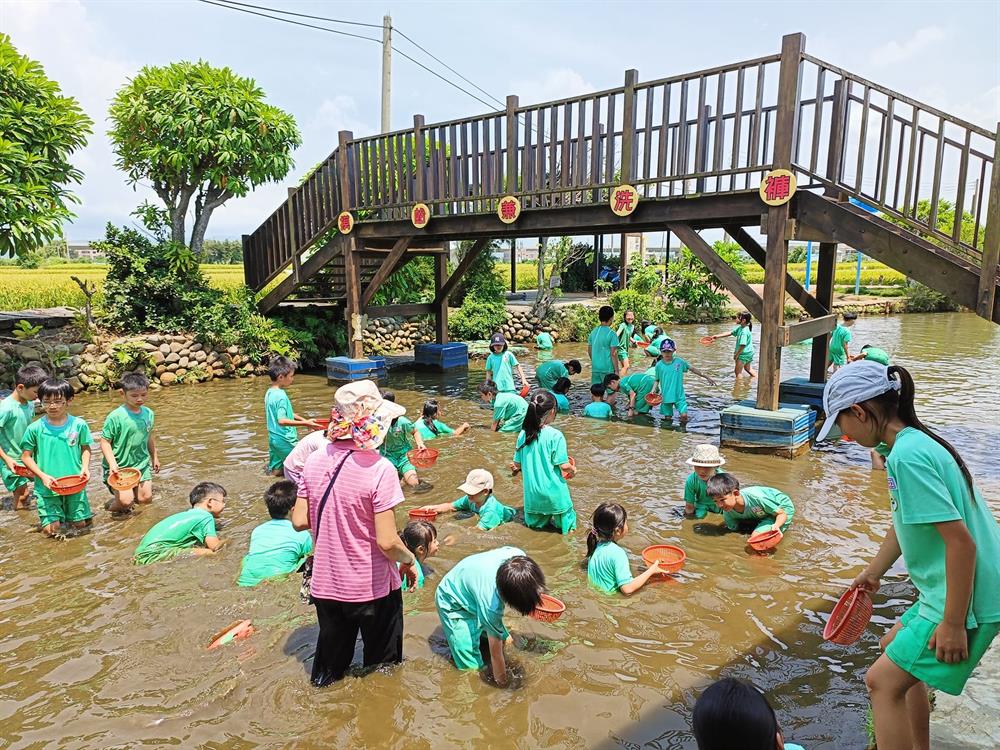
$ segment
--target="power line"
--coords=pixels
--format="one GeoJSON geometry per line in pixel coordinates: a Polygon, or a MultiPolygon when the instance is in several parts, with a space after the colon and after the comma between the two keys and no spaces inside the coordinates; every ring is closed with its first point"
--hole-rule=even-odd
{"type": "Polygon", "coordinates": [[[374,38],[314,25],[270,15],[235,6],[214,0],[197,0],[199,2],[224,8],[234,11],[246,13],[290,24],[314,29],[349,37],[371,41],[381,44],[381,40],[374,38]]]}
{"type": "Polygon", "coordinates": [[[244,7],[259,10],[265,10],[270,12],[315,20],[320,20],[335,23],[382,29],[382,24],[377,24],[367,23],[312,15],[252,4],[240,2],[236,0],[222,0],[225,4],[244,7]]]}

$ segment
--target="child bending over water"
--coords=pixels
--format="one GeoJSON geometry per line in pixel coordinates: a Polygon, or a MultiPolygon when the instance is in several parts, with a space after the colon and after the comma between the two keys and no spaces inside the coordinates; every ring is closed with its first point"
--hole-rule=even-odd
{"type": "Polygon", "coordinates": [[[591,521],[591,529],[587,536],[588,579],[590,584],[607,593],[611,593],[617,590],[628,596],[643,587],[653,575],[664,572],[657,561],[637,576],[632,576],[627,554],[617,543],[629,530],[627,522],[627,513],[623,506],[615,503],[602,503],[594,512],[591,521]]]}
{"type": "Polygon", "coordinates": [[[221,548],[224,543],[217,534],[215,521],[220,518],[226,506],[227,491],[220,485],[213,482],[201,482],[192,489],[189,495],[190,509],[166,517],[152,527],[142,538],[133,556],[136,565],[145,565],[175,556],[184,550],[204,545],[193,550],[193,554],[212,554],[221,548]]]}
{"type": "MultiPolygon", "coordinates": [[[[420,483],[416,469],[407,455],[412,448],[411,437],[419,450],[425,448],[424,440],[416,426],[405,416],[400,416],[392,420],[386,437],[379,449],[381,455],[388,459],[395,467],[399,476],[406,485],[416,488],[420,483]]],[[[382,398],[388,401],[395,402],[395,394],[390,391],[382,391],[382,398]]]]}
{"type": "Polygon", "coordinates": [[[837,371],[825,386],[823,399],[827,420],[816,439],[824,439],[834,423],[858,444],[871,448],[883,441],[890,449],[886,464],[892,523],[878,552],[851,585],[875,593],[884,575],[901,555],[918,594],[917,600],[880,642],[883,652],[865,676],[872,703],[876,740],[879,750],[925,749],[930,747],[927,686],[958,696],[1000,629],[1000,527],[975,485],[968,467],[954,447],[921,423],[914,411],[914,380],[905,368],[861,360],[837,371]]]}
{"type": "Polygon", "coordinates": [[[440,436],[453,434],[457,436],[462,434],[468,430],[470,426],[467,422],[463,423],[457,428],[453,429],[437,418],[441,413],[441,408],[437,400],[431,399],[424,403],[421,419],[416,424],[416,429],[425,441],[433,439],[440,436]]]}
{"type": "Polygon", "coordinates": [[[731,678],[725,678],[708,687],[696,702],[692,717],[693,730],[698,750],[804,750],[800,745],[785,742],[774,711],[762,693],[747,683],[731,678]]]}
{"type": "Polygon", "coordinates": [[[458,511],[471,513],[479,517],[477,528],[488,531],[512,520],[517,513],[514,509],[504,505],[493,495],[494,479],[491,473],[483,469],[475,469],[470,471],[464,483],[457,488],[466,494],[454,502],[423,506],[421,510],[443,513],[458,511]]]}
{"type": "Polygon", "coordinates": [[[524,513],[525,525],[534,529],[543,529],[551,525],[564,534],[576,530],[576,516],[566,479],[575,476],[575,466],[569,462],[566,441],[561,431],[549,425],[556,417],[556,399],[547,391],[540,391],[532,395],[524,421],[524,428],[518,435],[512,467],[515,473],[523,471],[524,513]]]}
{"type": "Polygon", "coordinates": [[[410,521],[400,534],[400,538],[413,555],[415,562],[414,567],[416,578],[414,585],[405,590],[409,591],[424,587],[425,577],[422,566],[423,562],[438,551],[439,547],[437,528],[429,521],[410,521]]]}
{"type": "Polygon", "coordinates": [[[744,524],[755,524],[752,533],[756,534],[778,528],[783,533],[788,529],[795,512],[794,506],[789,496],[777,489],[761,486],[741,487],[737,477],[727,473],[717,473],[706,481],[706,491],[721,510],[726,527],[733,531],[739,531],[744,524]]]}
{"type": "Polygon", "coordinates": [[[300,569],[313,550],[313,540],[310,531],[295,531],[288,517],[296,501],[297,489],[295,482],[285,479],[272,484],[265,493],[264,500],[271,520],[258,526],[251,532],[249,548],[241,563],[241,571],[237,581],[238,586],[252,587],[266,579],[290,574],[300,569]]]}

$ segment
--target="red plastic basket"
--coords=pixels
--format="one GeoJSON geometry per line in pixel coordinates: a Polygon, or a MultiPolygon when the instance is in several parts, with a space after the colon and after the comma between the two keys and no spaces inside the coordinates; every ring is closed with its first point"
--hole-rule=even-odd
{"type": "Polygon", "coordinates": [[[317,418],[312,420],[315,423],[319,425],[325,431],[329,426],[331,419],[329,418],[317,418]]]}
{"type": "Polygon", "coordinates": [[[704,336],[699,339],[699,343],[707,346],[713,344],[715,339],[711,336],[704,336]]]}
{"type": "Polygon", "coordinates": [[[422,449],[413,449],[406,454],[408,458],[414,467],[422,469],[430,468],[435,464],[439,454],[438,449],[428,448],[422,449]]]}
{"type": "Polygon", "coordinates": [[[14,473],[18,476],[28,478],[32,478],[36,475],[27,467],[21,464],[15,464],[14,473]]]}
{"type": "Polygon", "coordinates": [[[239,620],[216,633],[212,638],[206,650],[213,650],[234,640],[241,640],[249,637],[255,632],[250,620],[239,620]]]}
{"type": "Polygon", "coordinates": [[[651,565],[655,562],[659,562],[662,569],[668,573],[676,573],[682,568],[686,559],[686,554],[681,548],[671,545],[652,545],[643,550],[642,555],[647,566],[651,565]]]}
{"type": "Polygon", "coordinates": [[[525,383],[519,393],[522,398],[526,397],[530,391],[530,384],[525,383]]]}
{"type": "Polygon", "coordinates": [[[109,474],[107,482],[112,489],[119,491],[125,491],[134,488],[140,483],[141,477],[141,472],[135,468],[121,468],[117,471],[109,474]]]}
{"type": "Polygon", "coordinates": [[[852,588],[843,594],[835,606],[824,629],[823,634],[824,639],[840,645],[850,645],[859,640],[872,616],[873,608],[871,598],[867,591],[859,588],[852,588]]]}
{"type": "Polygon", "coordinates": [[[781,542],[783,535],[779,528],[757,533],[750,536],[747,543],[756,551],[765,551],[773,549],[781,542]]]}
{"type": "Polygon", "coordinates": [[[434,521],[437,515],[437,511],[433,511],[418,509],[413,509],[408,512],[408,517],[413,520],[434,521]]]}
{"type": "Polygon", "coordinates": [[[661,395],[657,394],[649,393],[644,398],[646,403],[651,406],[656,406],[661,404],[663,400],[661,395]]]}
{"type": "Polygon", "coordinates": [[[559,619],[566,609],[565,604],[559,600],[547,594],[541,594],[542,602],[532,612],[530,616],[534,619],[545,622],[553,622],[559,619]]]}
{"type": "MultiPolygon", "coordinates": [[[[575,460],[572,456],[568,456],[568,460],[567,461],[572,467],[576,468],[576,464],[575,460]]],[[[560,470],[563,476],[565,480],[570,478],[564,470],[560,470]]]]}
{"type": "Polygon", "coordinates": [[[58,478],[54,480],[51,489],[54,492],[59,495],[66,496],[75,494],[84,489],[88,481],[87,478],[80,475],[72,475],[58,478]]]}

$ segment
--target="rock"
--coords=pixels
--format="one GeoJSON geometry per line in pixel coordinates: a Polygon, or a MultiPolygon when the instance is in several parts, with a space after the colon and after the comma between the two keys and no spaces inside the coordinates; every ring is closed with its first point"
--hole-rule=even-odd
{"type": "Polygon", "coordinates": [[[170,385],[176,382],[177,376],[172,372],[164,372],[159,376],[161,385],[166,386],[170,385]]]}
{"type": "Polygon", "coordinates": [[[97,345],[93,344],[87,344],[84,350],[86,354],[92,354],[97,353],[98,349],[97,345]]]}
{"type": "Polygon", "coordinates": [[[162,351],[158,350],[153,351],[151,355],[151,360],[154,365],[160,365],[165,361],[165,357],[162,351]]]}
{"type": "Polygon", "coordinates": [[[168,343],[163,343],[159,345],[159,350],[163,355],[167,355],[171,353],[171,349],[168,343]]]}
{"type": "Polygon", "coordinates": [[[226,348],[226,353],[232,356],[239,354],[239,347],[235,345],[226,348]]]}
{"type": "Polygon", "coordinates": [[[96,361],[99,363],[106,363],[110,361],[110,356],[107,352],[103,352],[98,356],[96,361]]]}
{"type": "Polygon", "coordinates": [[[78,342],[76,343],[72,343],[68,345],[68,349],[71,355],[78,355],[84,352],[86,345],[82,343],[78,342]]]}
{"type": "Polygon", "coordinates": [[[190,348],[184,347],[186,348],[182,349],[179,353],[182,358],[188,357],[189,359],[191,352],[190,348]]]}
{"type": "Polygon", "coordinates": [[[171,351],[166,357],[164,361],[169,364],[177,363],[181,359],[180,355],[176,352],[171,351]]]}
{"type": "Polygon", "coordinates": [[[158,351],[158,346],[151,343],[147,341],[142,341],[140,345],[143,350],[147,352],[158,351]]]}
{"type": "Polygon", "coordinates": [[[178,364],[180,368],[187,368],[190,362],[190,358],[182,353],[179,360],[178,359],[178,364]]]}
{"type": "Polygon", "coordinates": [[[214,350],[208,353],[206,362],[209,364],[213,364],[219,361],[220,357],[218,353],[214,350]]]}
{"type": "Polygon", "coordinates": [[[176,340],[169,344],[169,351],[172,353],[177,353],[181,352],[184,348],[184,346],[176,340]]]}
{"type": "Polygon", "coordinates": [[[91,375],[85,372],[81,371],[78,375],[78,379],[80,380],[83,385],[88,385],[91,381],[91,375]]]}
{"type": "Polygon", "coordinates": [[[195,361],[200,363],[205,361],[208,356],[203,350],[199,350],[193,353],[193,358],[195,361]]]}
{"type": "Polygon", "coordinates": [[[155,375],[159,376],[160,375],[167,371],[167,366],[163,364],[158,364],[155,369],[155,375]]]}
{"type": "Polygon", "coordinates": [[[80,378],[76,376],[69,377],[67,382],[69,383],[75,392],[79,392],[84,390],[84,386],[80,378]]]}
{"type": "Polygon", "coordinates": [[[146,341],[151,344],[155,346],[160,346],[163,342],[163,336],[156,334],[154,334],[146,337],[146,341]]]}
{"type": "Polygon", "coordinates": [[[180,366],[176,363],[178,362],[172,362],[174,363],[167,364],[166,368],[168,372],[172,372],[176,371],[179,367],[180,366]]]}
{"type": "Polygon", "coordinates": [[[105,378],[99,375],[95,375],[92,379],[90,385],[90,389],[99,389],[106,385],[108,381],[105,380],[105,378]]]}
{"type": "Polygon", "coordinates": [[[41,357],[40,353],[36,350],[30,347],[22,345],[15,345],[13,349],[14,355],[18,358],[24,361],[28,361],[39,360],[41,357]]]}
{"type": "Polygon", "coordinates": [[[0,363],[4,364],[11,361],[11,357],[5,349],[0,349],[0,363]]]}
{"type": "Polygon", "coordinates": [[[184,376],[188,373],[188,370],[182,367],[179,367],[174,373],[177,378],[180,378],[184,376]]]}
{"type": "Polygon", "coordinates": [[[191,352],[198,352],[203,350],[204,348],[203,344],[196,342],[191,344],[189,348],[191,352]]]}

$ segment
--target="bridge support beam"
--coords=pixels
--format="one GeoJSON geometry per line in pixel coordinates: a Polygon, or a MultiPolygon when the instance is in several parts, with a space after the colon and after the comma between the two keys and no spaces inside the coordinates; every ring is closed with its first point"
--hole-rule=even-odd
{"type": "Polygon", "coordinates": [[[447,256],[436,256],[434,263],[435,291],[434,313],[435,319],[435,339],[438,344],[448,344],[448,295],[439,295],[447,280],[447,256]]]}
{"type": "MultiPolygon", "coordinates": [[[[819,304],[823,306],[828,310],[832,310],[833,303],[836,262],[837,243],[821,243],[819,247],[818,270],[816,284],[816,298],[819,304]]],[[[825,383],[828,365],[827,360],[828,346],[830,337],[827,332],[813,337],[810,370],[810,383],[825,383]]]]}
{"type": "Polygon", "coordinates": [[[997,125],[998,136],[995,142],[993,167],[989,191],[985,236],[981,266],[981,271],[976,311],[979,316],[989,321],[994,319],[994,311],[996,299],[997,267],[1000,256],[1000,121],[997,125]]]}

